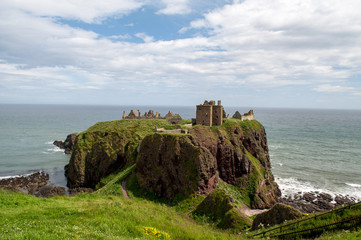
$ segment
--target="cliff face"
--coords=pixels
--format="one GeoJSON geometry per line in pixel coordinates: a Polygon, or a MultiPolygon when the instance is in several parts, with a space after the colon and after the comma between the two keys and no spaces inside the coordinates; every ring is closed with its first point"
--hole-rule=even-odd
{"type": "Polygon", "coordinates": [[[80,134],[77,138],[71,159],[66,171],[69,187],[93,187],[99,182],[101,178],[122,167],[136,162],[136,175],[140,186],[147,190],[167,198],[172,198],[179,194],[184,195],[189,195],[193,193],[208,193],[218,186],[218,180],[226,184],[236,186],[254,208],[265,208],[270,207],[276,202],[276,198],[280,193],[277,185],[274,181],[271,171],[265,130],[261,124],[256,121],[236,121],[228,120],[220,127],[214,127],[196,126],[190,129],[189,134],[153,133],[154,127],[175,128],[164,120],[125,120],[115,121],[111,124],[101,123],[80,134]]]}
{"type": "Polygon", "coordinates": [[[106,176],[124,166],[128,166],[135,162],[138,154],[137,150],[140,140],[149,134],[153,133],[154,126],[169,128],[175,127],[165,120],[120,120],[122,121],[101,122],[96,124],[77,136],[69,164],[65,168],[65,172],[68,182],[68,186],[73,188],[78,187],[89,187],[94,188],[101,178],[106,176]]]}
{"type": "Polygon", "coordinates": [[[142,142],[136,166],[136,172],[138,181],[141,186],[149,191],[154,192],[161,196],[168,198],[174,198],[177,194],[188,195],[196,192],[203,193],[207,193],[217,186],[217,166],[211,153],[205,149],[194,145],[188,137],[170,134],[155,134],[146,137],[142,142]]]}
{"type": "Polygon", "coordinates": [[[137,165],[137,176],[140,186],[163,197],[172,198],[177,194],[206,193],[216,187],[219,179],[227,184],[239,187],[242,193],[247,196],[252,207],[257,208],[268,208],[274,204],[280,192],[271,172],[266,135],[263,126],[256,121],[248,121],[244,122],[236,121],[228,123],[224,126],[211,128],[203,126],[197,126],[191,129],[189,135],[162,135],[156,134],[145,138],[141,145],[137,165]]]}

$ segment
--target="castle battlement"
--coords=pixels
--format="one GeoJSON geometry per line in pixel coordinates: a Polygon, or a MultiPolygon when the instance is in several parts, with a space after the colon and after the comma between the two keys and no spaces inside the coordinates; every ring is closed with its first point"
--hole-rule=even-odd
{"type": "Polygon", "coordinates": [[[218,126],[222,125],[223,119],[223,105],[222,107],[221,102],[219,99],[217,105],[215,105],[215,101],[211,100],[213,101],[206,101],[202,104],[196,106],[196,115],[195,124],[198,124],[208,126],[218,126]]]}

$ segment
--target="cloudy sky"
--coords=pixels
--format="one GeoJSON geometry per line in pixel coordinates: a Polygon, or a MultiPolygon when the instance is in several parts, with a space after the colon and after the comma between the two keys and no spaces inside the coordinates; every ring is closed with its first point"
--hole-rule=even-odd
{"type": "Polygon", "coordinates": [[[127,105],[192,105],[200,103],[207,99],[222,99],[225,106],[265,107],[326,108],[361,108],[361,1],[356,0],[196,0],[11,0],[0,0],[0,103],[84,104],[127,105]]]}

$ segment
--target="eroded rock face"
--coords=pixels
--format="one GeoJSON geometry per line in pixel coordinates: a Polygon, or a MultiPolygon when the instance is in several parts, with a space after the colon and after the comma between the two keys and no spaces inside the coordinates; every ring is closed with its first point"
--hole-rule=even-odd
{"type": "Polygon", "coordinates": [[[132,151],[127,151],[131,148],[136,148],[135,142],[130,146],[130,138],[126,135],[121,135],[116,132],[109,132],[104,133],[100,132],[93,132],[95,133],[84,134],[76,138],[72,156],[69,163],[65,168],[65,172],[68,182],[68,187],[73,188],[86,187],[94,188],[101,178],[110,174],[126,164],[127,160],[131,158],[132,151]]]}
{"type": "Polygon", "coordinates": [[[151,192],[155,192],[160,196],[168,198],[174,198],[177,194],[188,195],[196,192],[201,193],[207,193],[217,186],[217,178],[216,163],[213,156],[205,149],[201,147],[193,145],[188,137],[169,134],[154,134],[144,138],[140,147],[136,170],[137,178],[140,186],[151,192]]]}
{"type": "Polygon", "coordinates": [[[238,124],[234,124],[226,128],[222,128],[215,130],[202,126],[198,126],[190,130],[191,138],[195,145],[204,147],[209,150],[216,160],[220,178],[231,185],[235,185],[241,188],[248,188],[248,193],[251,199],[251,207],[263,209],[272,207],[277,202],[277,198],[281,195],[278,185],[274,182],[274,178],[270,170],[270,160],[268,152],[268,148],[266,135],[264,127],[254,120],[254,126],[242,126],[238,124]]]}
{"type": "Polygon", "coordinates": [[[73,147],[75,143],[75,140],[78,134],[79,133],[73,133],[68,135],[64,142],[62,141],[57,140],[53,142],[54,145],[60,147],[58,148],[64,149],[65,154],[72,154],[73,147]]]}
{"type": "Polygon", "coordinates": [[[214,187],[218,177],[229,184],[237,186],[249,196],[252,208],[270,208],[275,204],[280,193],[277,185],[274,181],[270,167],[266,135],[263,126],[256,122],[256,128],[244,128],[236,123],[226,128],[221,127],[216,129],[203,126],[197,126],[191,129],[189,135],[182,136],[162,134],[156,134],[145,138],[142,144],[137,162],[137,177],[141,186],[150,192],[154,192],[163,197],[171,198],[178,194],[205,193],[214,187]],[[186,164],[192,168],[194,172],[187,170],[186,164]],[[257,159],[256,156],[260,157],[262,160],[257,159]],[[188,181],[196,178],[196,181],[188,181]]]}
{"type": "Polygon", "coordinates": [[[185,195],[209,192],[216,187],[219,178],[227,183],[238,187],[243,195],[249,199],[251,208],[270,208],[275,204],[280,192],[271,172],[268,151],[266,134],[262,125],[256,121],[228,121],[224,125],[217,127],[196,126],[190,129],[188,134],[154,133],[154,127],[175,127],[165,120],[124,120],[118,121],[98,123],[76,137],[70,162],[66,169],[66,175],[68,179],[68,186],[72,188],[87,187],[94,188],[101,178],[121,168],[137,162],[137,180],[142,187],[163,197],[172,198],[178,194],[185,195]]]}

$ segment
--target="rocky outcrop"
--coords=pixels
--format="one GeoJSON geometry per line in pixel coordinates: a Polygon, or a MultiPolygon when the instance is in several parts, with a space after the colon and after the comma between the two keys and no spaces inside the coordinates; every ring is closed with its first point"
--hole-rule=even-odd
{"type": "Polygon", "coordinates": [[[151,192],[155,192],[160,196],[168,198],[174,198],[177,194],[188,195],[197,192],[202,194],[210,192],[213,188],[217,187],[217,165],[209,151],[201,147],[193,145],[191,140],[185,136],[169,134],[154,134],[144,138],[141,145],[137,162],[136,169],[137,178],[140,186],[151,192]]]}
{"type": "Polygon", "coordinates": [[[49,174],[42,172],[36,172],[26,176],[22,176],[3,179],[0,180],[0,188],[9,190],[22,192],[40,197],[50,197],[58,195],[65,195],[66,193],[64,187],[48,185],[49,179],[49,174]]]}
{"type": "Polygon", "coordinates": [[[53,142],[54,145],[60,147],[58,148],[64,149],[66,155],[67,154],[72,154],[72,152],[76,137],[77,137],[78,133],[72,133],[67,136],[64,142],[62,141],[57,140],[53,142]]]}
{"type": "Polygon", "coordinates": [[[246,217],[241,217],[237,210],[235,204],[234,206],[234,201],[224,190],[220,189],[215,189],[201,202],[191,214],[195,218],[201,216],[205,216],[211,221],[215,222],[219,228],[228,229],[242,230],[250,226],[249,222],[248,224],[249,219],[245,220],[246,217]]]}
{"type": "Polygon", "coordinates": [[[269,210],[263,213],[257,215],[254,220],[252,226],[252,230],[255,230],[263,226],[266,227],[270,227],[275,225],[280,224],[287,220],[291,220],[299,218],[300,217],[304,215],[298,210],[290,206],[284,204],[278,203],[275,205],[269,210]]]}
{"type": "Polygon", "coordinates": [[[279,199],[279,202],[289,205],[305,213],[309,213],[326,211],[331,210],[342,205],[347,205],[352,204],[357,202],[356,199],[348,196],[344,196],[340,195],[332,196],[330,194],[321,192],[307,192],[303,193],[301,192],[292,196],[284,196],[279,199]]]}
{"type": "Polygon", "coordinates": [[[219,178],[228,184],[236,186],[252,208],[269,208],[275,203],[280,192],[271,172],[268,151],[266,134],[262,125],[256,121],[250,121],[226,120],[225,124],[216,127],[198,126],[189,129],[189,134],[154,133],[154,128],[174,129],[174,125],[165,120],[150,119],[146,120],[127,120],[98,123],[86,131],[78,135],[69,164],[66,168],[66,175],[68,179],[68,186],[72,188],[79,187],[89,187],[94,188],[101,178],[123,167],[128,166],[136,162],[136,175],[140,186],[163,197],[172,198],[178,195],[203,194],[208,193],[216,187],[219,178]]]}
{"type": "Polygon", "coordinates": [[[137,120],[121,120],[106,122],[100,122],[94,125],[87,130],[81,133],[76,137],[72,155],[68,164],[65,168],[65,174],[68,181],[67,185],[71,188],[94,188],[101,178],[106,176],[122,167],[129,166],[135,162],[137,158],[139,144],[142,139],[146,136],[154,133],[155,126],[167,129],[173,129],[176,127],[166,120],[154,119],[141,119],[137,120]]]}
{"type": "Polygon", "coordinates": [[[129,138],[126,134],[122,135],[116,132],[92,132],[82,134],[77,137],[75,141],[75,146],[69,164],[65,168],[65,172],[68,182],[68,187],[75,188],[83,187],[88,188],[94,188],[101,178],[108,175],[113,172],[122,167],[127,163],[127,158],[129,161],[136,147],[135,142],[138,138],[129,138]]]}
{"type": "Polygon", "coordinates": [[[197,126],[190,130],[190,137],[195,145],[205,148],[211,153],[217,163],[217,168],[219,172],[219,177],[228,184],[238,186],[244,194],[249,195],[251,206],[253,208],[269,208],[275,204],[281,193],[276,183],[270,170],[270,162],[266,134],[263,126],[256,121],[246,121],[242,122],[231,122],[225,126],[214,129],[202,126],[197,126]]]}

